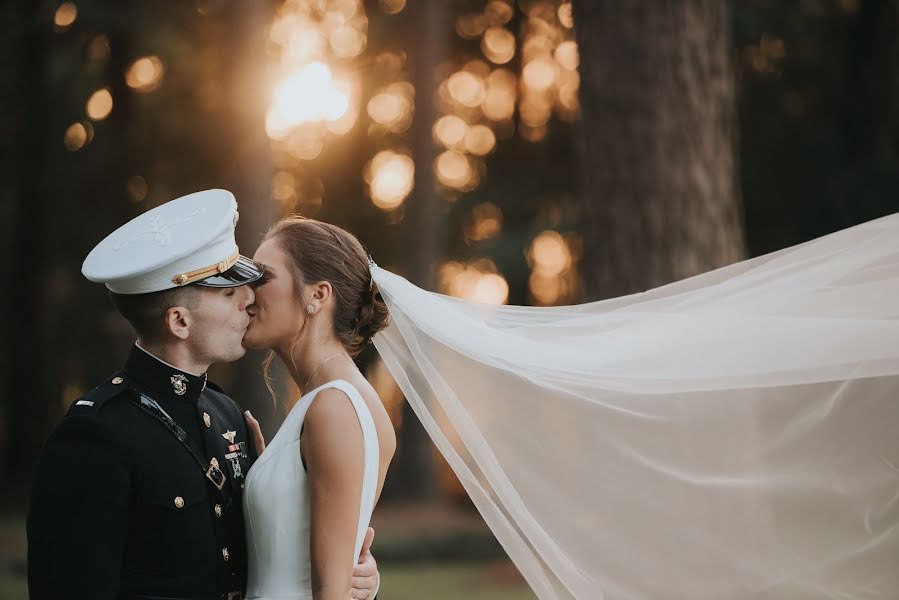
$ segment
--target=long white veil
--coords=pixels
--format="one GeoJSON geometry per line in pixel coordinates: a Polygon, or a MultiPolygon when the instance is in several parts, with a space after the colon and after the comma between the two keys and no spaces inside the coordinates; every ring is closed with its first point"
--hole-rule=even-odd
{"type": "Polygon", "coordinates": [[[422,290],[376,265],[371,270],[391,313],[392,324],[373,339],[379,353],[415,411],[502,545],[540,599],[754,598],[799,599],[898,598],[899,589],[899,214],[640,294],[576,306],[545,308],[483,305],[422,290]]]}

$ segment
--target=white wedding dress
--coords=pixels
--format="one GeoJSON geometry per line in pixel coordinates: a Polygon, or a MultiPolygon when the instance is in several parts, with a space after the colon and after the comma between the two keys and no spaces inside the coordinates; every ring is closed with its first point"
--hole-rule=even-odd
{"type": "Polygon", "coordinates": [[[320,391],[333,387],[344,392],[352,402],[360,422],[364,440],[364,473],[353,564],[358,561],[374,505],[379,470],[379,445],[373,418],[359,391],[347,381],[335,380],[324,384],[302,396],[290,412],[277,433],[248,473],[243,498],[248,554],[248,574],[247,599],[262,600],[273,599],[312,600],[310,544],[310,490],[299,449],[301,428],[308,409],[320,391]]]}

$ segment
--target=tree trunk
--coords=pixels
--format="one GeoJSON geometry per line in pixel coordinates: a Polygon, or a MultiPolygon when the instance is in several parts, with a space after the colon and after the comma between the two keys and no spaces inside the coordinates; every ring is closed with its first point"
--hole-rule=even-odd
{"type": "Polygon", "coordinates": [[[715,0],[638,0],[627,2],[604,0],[579,0],[573,5],[580,59],[584,181],[581,196],[584,249],[583,270],[587,295],[591,299],[607,298],[644,290],[738,261],[744,253],[740,206],[735,183],[735,97],[730,59],[731,43],[728,3],[715,0]]]}
{"type": "MultiPolygon", "coordinates": [[[[431,131],[437,117],[434,96],[438,83],[436,76],[437,67],[446,55],[448,44],[447,23],[450,22],[446,1],[410,3],[408,7],[416,24],[416,31],[413,37],[415,51],[408,54],[415,93],[415,112],[412,131],[412,148],[415,171],[413,192],[406,202],[404,224],[405,240],[410,250],[403,265],[411,282],[423,288],[435,290],[436,263],[445,249],[446,232],[441,217],[445,212],[445,200],[438,195],[432,165],[437,153],[431,131]]],[[[404,403],[402,424],[398,431],[398,449],[391,472],[388,496],[409,501],[438,499],[437,476],[433,446],[426,432],[408,403],[404,403]]]]}
{"type": "Polygon", "coordinates": [[[10,76],[18,69],[19,93],[12,95],[19,100],[10,119],[16,146],[4,162],[5,180],[13,185],[3,187],[5,199],[11,202],[12,210],[3,210],[9,224],[6,228],[7,251],[10,258],[6,280],[8,287],[6,303],[8,345],[5,351],[5,410],[0,413],[4,431],[0,431],[4,458],[0,474],[8,482],[22,483],[28,478],[48,425],[51,397],[47,374],[43,372],[43,356],[40,336],[41,278],[45,265],[45,246],[41,240],[45,181],[42,177],[45,167],[48,139],[55,133],[47,130],[48,114],[46,82],[47,60],[47,14],[38,3],[19,3],[16,13],[6,14],[23,27],[14,33],[11,27],[6,29],[17,43],[11,46],[19,57],[5,73],[10,76]]]}

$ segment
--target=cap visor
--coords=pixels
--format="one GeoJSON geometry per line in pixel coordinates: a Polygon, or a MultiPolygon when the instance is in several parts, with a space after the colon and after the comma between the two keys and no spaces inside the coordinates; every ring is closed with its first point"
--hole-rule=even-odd
{"type": "Polygon", "coordinates": [[[260,267],[250,259],[241,255],[236,263],[231,268],[224,272],[204,279],[196,282],[195,285],[218,288],[235,287],[251,283],[256,281],[261,278],[263,273],[260,267]]]}

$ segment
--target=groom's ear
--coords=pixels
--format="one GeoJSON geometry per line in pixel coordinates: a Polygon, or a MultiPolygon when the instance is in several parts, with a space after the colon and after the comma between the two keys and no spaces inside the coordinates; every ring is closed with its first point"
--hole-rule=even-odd
{"type": "Polygon", "coordinates": [[[188,338],[190,325],[192,321],[192,317],[189,309],[181,306],[175,306],[167,309],[164,316],[165,321],[164,325],[166,330],[172,335],[182,340],[188,338]]]}

